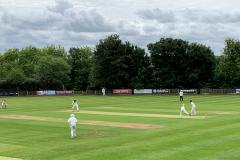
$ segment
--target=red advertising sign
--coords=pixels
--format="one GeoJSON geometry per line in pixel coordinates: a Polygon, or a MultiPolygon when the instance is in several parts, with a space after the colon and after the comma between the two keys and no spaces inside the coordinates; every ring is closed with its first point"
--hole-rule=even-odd
{"type": "Polygon", "coordinates": [[[132,94],[132,89],[113,89],[112,93],[113,91],[113,94],[132,94]]]}

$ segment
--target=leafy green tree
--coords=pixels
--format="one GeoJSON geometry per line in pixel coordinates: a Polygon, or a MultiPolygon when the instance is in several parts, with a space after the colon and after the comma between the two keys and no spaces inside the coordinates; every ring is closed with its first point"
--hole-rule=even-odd
{"type": "Polygon", "coordinates": [[[67,59],[67,53],[66,53],[64,48],[60,46],[50,45],[41,49],[41,56],[45,56],[48,55],[56,57],[61,57],[67,59]]]}
{"type": "Polygon", "coordinates": [[[92,62],[93,54],[91,48],[87,47],[82,47],[84,48],[70,48],[68,58],[69,63],[71,66],[71,72],[70,76],[71,78],[72,88],[76,90],[85,90],[89,87],[90,83],[90,82],[89,78],[92,66],[92,62]]]}
{"type": "Polygon", "coordinates": [[[33,46],[30,46],[26,47],[20,50],[18,55],[19,59],[18,63],[19,65],[22,69],[27,78],[30,79],[34,78],[35,73],[34,72],[34,68],[38,61],[40,57],[41,52],[40,49],[37,48],[33,46]]]}
{"type": "Polygon", "coordinates": [[[4,63],[4,59],[2,54],[0,54],[0,81],[5,79],[6,71],[4,63]]]}
{"type": "Polygon", "coordinates": [[[12,62],[18,63],[19,61],[19,49],[14,49],[16,48],[12,49],[8,49],[3,55],[3,59],[5,63],[12,62]]]}
{"type": "Polygon", "coordinates": [[[226,39],[225,42],[225,46],[224,50],[223,55],[218,58],[218,61],[215,72],[215,78],[219,85],[219,87],[223,88],[230,87],[228,88],[236,87],[240,87],[240,45],[240,41],[238,40],[230,39],[226,39]]]}
{"type": "Polygon", "coordinates": [[[21,85],[23,84],[26,79],[26,75],[25,77],[23,70],[22,72],[22,69],[17,66],[12,65],[11,68],[12,69],[5,70],[6,72],[4,74],[3,78],[1,78],[0,83],[0,90],[11,91],[17,91],[21,89],[21,85]]]}
{"type": "MultiPolygon", "coordinates": [[[[10,49],[3,53],[0,60],[1,61],[0,68],[1,69],[0,74],[0,80],[6,81],[11,84],[14,84],[15,88],[17,84],[17,88],[21,88],[21,85],[24,84],[24,89],[29,90],[33,88],[37,88],[42,85],[39,83],[41,82],[36,79],[35,80],[37,74],[38,78],[42,78],[40,72],[36,73],[36,71],[40,71],[35,69],[37,68],[41,68],[40,65],[42,64],[44,57],[48,56],[55,57],[57,61],[57,62],[51,62],[51,64],[56,64],[58,61],[59,65],[65,65],[64,63],[60,64],[58,57],[60,57],[60,59],[66,63],[67,59],[67,57],[64,48],[51,45],[41,49],[39,49],[33,46],[29,46],[22,49],[10,49]],[[31,88],[26,88],[29,86],[31,88]]],[[[66,79],[66,75],[63,75],[63,78],[58,78],[61,80],[57,80],[53,78],[56,74],[54,70],[52,70],[52,74],[50,74],[52,77],[52,81],[58,82],[59,85],[62,85],[63,81],[62,79],[66,79]]],[[[46,70],[48,68],[52,68],[54,66],[49,65],[49,67],[45,66],[46,70]]],[[[48,58],[45,58],[46,63],[48,62],[48,58]]],[[[56,68],[59,66],[55,66],[56,68]]],[[[9,87],[12,85],[8,85],[9,87]]],[[[52,60],[52,58],[49,59],[52,60]]],[[[42,72],[45,73],[47,72],[42,72]]]]}
{"type": "Polygon", "coordinates": [[[44,56],[39,59],[38,63],[35,67],[36,77],[36,79],[41,81],[48,85],[49,86],[54,86],[50,88],[47,89],[57,89],[55,88],[55,84],[60,84],[58,85],[57,85],[59,90],[59,85],[62,85],[62,89],[64,89],[64,85],[69,81],[70,66],[64,58],[51,56],[44,56]]]}
{"type": "Polygon", "coordinates": [[[10,70],[9,71],[7,75],[6,80],[12,84],[18,86],[22,84],[26,79],[26,75],[25,77],[24,72],[19,68],[15,67],[10,70]]]}
{"type": "Polygon", "coordinates": [[[0,56],[0,80],[6,80],[12,76],[10,76],[8,75],[15,71],[14,69],[16,68],[20,68],[19,63],[19,49],[8,49],[4,54],[0,56]]]}
{"type": "Polygon", "coordinates": [[[32,78],[34,75],[34,67],[36,64],[38,60],[39,53],[39,49],[38,49],[34,47],[30,46],[19,50],[21,49],[10,49],[5,52],[2,57],[1,63],[2,69],[1,67],[1,72],[7,74],[11,68],[17,65],[17,67],[21,69],[26,77],[27,78],[32,78]]]}

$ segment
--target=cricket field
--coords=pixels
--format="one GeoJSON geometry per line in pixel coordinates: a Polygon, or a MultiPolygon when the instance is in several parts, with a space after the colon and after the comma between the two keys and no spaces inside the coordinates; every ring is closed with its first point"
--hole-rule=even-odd
{"type": "Polygon", "coordinates": [[[0,100],[6,99],[8,104],[8,109],[0,109],[0,160],[240,160],[240,96],[234,95],[184,95],[185,108],[190,112],[190,105],[189,100],[193,99],[197,107],[197,116],[191,116],[185,115],[180,119],[179,114],[180,105],[178,95],[174,96],[66,96],[32,97],[14,97],[0,98],[0,100]],[[73,99],[77,99],[81,111],[75,113],[78,120],[77,132],[78,136],[74,139],[70,139],[70,130],[67,121],[71,113],[71,104],[73,99]]]}

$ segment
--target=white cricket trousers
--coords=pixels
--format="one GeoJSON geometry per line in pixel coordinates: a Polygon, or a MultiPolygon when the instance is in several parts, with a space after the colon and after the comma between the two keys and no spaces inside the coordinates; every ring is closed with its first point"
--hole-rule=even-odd
{"type": "Polygon", "coordinates": [[[72,112],[79,111],[79,109],[78,105],[73,105],[72,110],[74,111],[72,112]]]}
{"type": "Polygon", "coordinates": [[[194,107],[192,107],[191,111],[191,115],[196,115],[196,108],[194,107]]]}
{"type": "Polygon", "coordinates": [[[190,114],[184,109],[181,109],[180,112],[180,117],[182,117],[182,113],[184,113],[188,115],[190,114]]]}
{"type": "Polygon", "coordinates": [[[73,138],[77,136],[76,130],[76,126],[70,126],[71,134],[71,138],[73,138]]]}

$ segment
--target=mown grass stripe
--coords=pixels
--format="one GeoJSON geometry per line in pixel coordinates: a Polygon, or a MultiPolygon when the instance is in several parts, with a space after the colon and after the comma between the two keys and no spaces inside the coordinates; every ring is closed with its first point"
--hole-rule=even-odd
{"type": "MultiPolygon", "coordinates": [[[[83,158],[84,155],[87,154],[86,156],[90,156],[92,154],[98,154],[96,153],[102,154],[106,152],[106,153],[111,154],[107,151],[111,151],[115,150],[120,152],[124,152],[132,148],[144,148],[144,146],[149,146],[151,149],[152,152],[153,148],[150,147],[160,143],[157,142],[161,142],[163,143],[160,145],[165,144],[169,144],[169,142],[175,143],[174,142],[182,139],[186,139],[188,137],[186,137],[187,135],[183,133],[179,132],[178,133],[170,135],[171,136],[160,137],[156,137],[152,135],[151,136],[149,135],[150,138],[146,139],[139,137],[138,140],[132,137],[133,139],[128,141],[123,141],[118,144],[103,146],[101,146],[105,148],[101,149],[97,148],[95,149],[91,149],[92,151],[88,153],[85,152],[81,154],[81,158],[83,158]]],[[[208,130],[204,130],[200,132],[197,133],[199,134],[203,134],[201,133],[206,132],[206,136],[209,132],[212,132],[213,128],[210,128],[208,132],[208,130]]],[[[224,130],[226,129],[221,126],[220,127],[222,128],[216,127],[214,128],[220,128],[218,129],[214,129],[217,131],[215,132],[224,130]]],[[[232,128],[236,128],[237,124],[233,124],[232,128]]],[[[169,146],[165,146],[163,145],[165,148],[163,149],[168,149],[169,146]]],[[[75,151],[73,147],[73,153],[72,153],[73,155],[75,151]]],[[[228,126],[228,131],[231,127],[228,126]]],[[[196,131],[192,131],[193,134],[196,131]]],[[[146,153],[146,152],[147,151],[143,152],[146,153]]],[[[127,140],[127,138],[125,139],[127,140]]],[[[130,139],[129,137],[128,139],[130,139]]],[[[108,144],[107,142],[106,144],[108,144]]]]}
{"type": "Polygon", "coordinates": [[[22,159],[9,157],[0,156],[0,160],[24,160],[22,159]]]}
{"type": "MultiPolygon", "coordinates": [[[[166,125],[166,128],[154,130],[132,130],[121,128],[117,128],[83,125],[79,125],[79,138],[72,140],[69,137],[69,126],[65,123],[32,121],[0,120],[0,143],[18,145],[24,147],[6,152],[0,152],[1,156],[12,157],[19,157],[29,160],[76,160],[80,159],[89,160],[105,160],[109,159],[114,160],[130,159],[145,160],[162,159],[166,160],[185,159],[207,160],[205,159],[218,160],[224,159],[231,160],[235,160],[239,159],[239,146],[238,139],[240,117],[237,115],[215,115],[205,120],[174,119],[143,117],[92,115],[84,114],[77,114],[79,121],[92,119],[102,121],[117,121],[127,123],[147,123],[159,125],[166,125]],[[95,132],[100,133],[100,135],[90,135],[95,132]]],[[[71,100],[76,98],[80,105],[80,110],[103,110],[105,109],[100,107],[113,107],[105,110],[115,112],[122,112],[120,109],[124,109],[124,112],[145,113],[158,113],[171,114],[176,113],[178,116],[179,108],[179,98],[177,94],[173,96],[108,96],[104,97],[100,96],[38,97],[20,97],[6,99],[10,103],[8,110],[0,110],[0,114],[14,114],[62,118],[67,120],[69,113],[59,112],[58,111],[71,109],[71,100]]],[[[198,112],[201,115],[208,111],[235,112],[240,112],[239,104],[240,96],[226,96],[220,95],[214,96],[184,95],[184,102],[188,110],[190,108],[189,99],[193,99],[196,103],[198,112]]]]}

